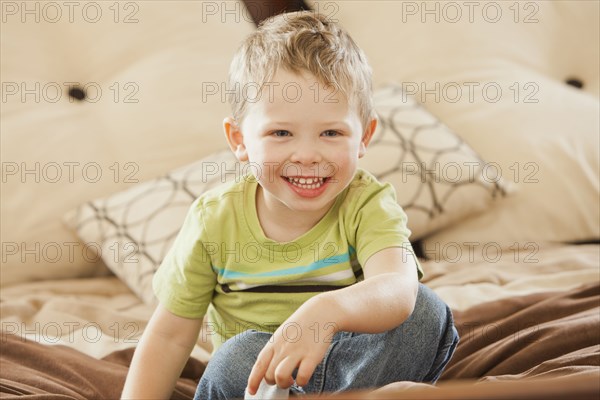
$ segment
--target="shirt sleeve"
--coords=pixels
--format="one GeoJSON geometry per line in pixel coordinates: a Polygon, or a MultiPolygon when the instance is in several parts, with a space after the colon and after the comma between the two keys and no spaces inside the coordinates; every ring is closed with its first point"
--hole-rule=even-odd
{"type": "Polygon", "coordinates": [[[182,227],[170,249],[153,277],[153,289],[156,296],[161,305],[174,314],[186,318],[201,318],[205,315],[212,298],[216,282],[216,275],[212,269],[210,257],[203,243],[206,241],[207,236],[201,208],[197,199],[188,211],[182,227]]]}
{"type": "Polygon", "coordinates": [[[351,214],[349,231],[354,232],[357,257],[361,266],[365,265],[367,260],[375,253],[389,247],[401,247],[405,249],[405,254],[412,257],[416,263],[419,280],[423,277],[423,272],[419,261],[414,252],[409,239],[411,232],[407,226],[407,215],[397,202],[394,187],[389,183],[383,184],[375,180],[371,180],[358,190],[355,206],[351,214]]]}

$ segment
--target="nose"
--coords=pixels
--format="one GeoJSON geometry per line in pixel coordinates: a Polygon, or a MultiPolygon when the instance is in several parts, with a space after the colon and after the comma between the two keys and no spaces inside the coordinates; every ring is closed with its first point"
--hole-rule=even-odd
{"type": "Polygon", "coordinates": [[[322,161],[322,157],[321,150],[319,147],[318,141],[311,140],[309,139],[305,139],[294,143],[294,147],[292,150],[292,154],[290,158],[291,162],[300,164],[305,165],[312,165],[318,163],[322,161]]]}

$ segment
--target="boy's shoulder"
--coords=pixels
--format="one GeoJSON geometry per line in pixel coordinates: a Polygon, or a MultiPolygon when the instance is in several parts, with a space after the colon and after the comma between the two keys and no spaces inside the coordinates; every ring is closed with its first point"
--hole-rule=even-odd
{"type": "Polygon", "coordinates": [[[388,182],[381,182],[371,173],[363,169],[358,168],[353,179],[348,186],[343,206],[347,212],[354,213],[358,212],[358,210],[371,204],[377,203],[382,201],[396,203],[396,193],[394,187],[388,182]]]}
{"type": "Polygon", "coordinates": [[[378,180],[373,174],[361,168],[357,168],[356,172],[353,179],[348,186],[349,192],[352,196],[355,196],[366,192],[377,191],[392,186],[388,183],[383,183],[378,180]]]}
{"type": "Polygon", "coordinates": [[[235,203],[237,200],[242,198],[247,183],[247,177],[243,176],[237,176],[235,179],[223,182],[207,190],[194,200],[193,207],[197,210],[213,209],[216,207],[231,208],[233,202],[235,203]]]}
{"type": "Polygon", "coordinates": [[[358,188],[363,187],[369,185],[377,184],[381,184],[375,176],[371,173],[366,170],[361,168],[357,168],[355,175],[349,186],[358,188]]]}

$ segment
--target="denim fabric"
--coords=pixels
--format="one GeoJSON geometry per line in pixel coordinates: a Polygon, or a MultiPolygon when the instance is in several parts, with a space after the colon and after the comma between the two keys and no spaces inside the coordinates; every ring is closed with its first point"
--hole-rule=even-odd
{"type": "MultiPolygon", "coordinates": [[[[420,284],[415,309],[409,318],[397,328],[378,334],[364,334],[349,332],[337,332],[322,361],[315,370],[308,384],[301,388],[295,385],[291,387],[291,394],[300,396],[304,393],[317,394],[328,392],[337,392],[380,387],[393,382],[404,381],[435,383],[453,354],[459,339],[449,307],[430,289],[420,284]]],[[[250,330],[233,337],[221,346],[211,359],[201,379],[196,392],[195,400],[205,400],[243,398],[251,369],[259,353],[271,337],[269,333],[250,330]]]]}

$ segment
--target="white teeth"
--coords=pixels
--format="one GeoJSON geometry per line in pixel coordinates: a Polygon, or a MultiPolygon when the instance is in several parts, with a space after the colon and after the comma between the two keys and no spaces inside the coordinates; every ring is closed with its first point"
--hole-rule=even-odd
{"type": "Polygon", "coordinates": [[[291,183],[296,186],[306,189],[314,189],[320,187],[324,182],[324,178],[297,178],[287,177],[286,179],[291,183]]]}

